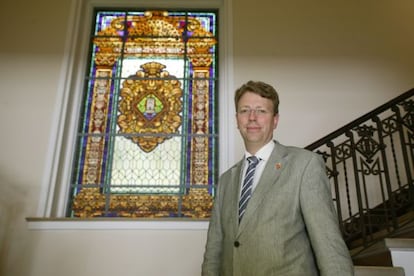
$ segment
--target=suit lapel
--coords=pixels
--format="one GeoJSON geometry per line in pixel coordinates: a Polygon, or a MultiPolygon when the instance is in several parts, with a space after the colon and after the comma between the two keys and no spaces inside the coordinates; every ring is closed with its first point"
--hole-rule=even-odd
{"type": "Polygon", "coordinates": [[[233,195],[232,196],[230,204],[230,206],[234,206],[233,207],[231,211],[232,213],[231,215],[232,221],[230,222],[234,228],[235,229],[237,229],[239,224],[238,219],[238,205],[240,190],[241,175],[243,163],[243,159],[233,167],[231,171],[231,177],[232,179],[228,182],[232,184],[231,190],[235,192],[229,194],[233,195]]]}
{"type": "Polygon", "coordinates": [[[257,215],[256,212],[258,208],[264,201],[265,197],[268,193],[270,189],[277,181],[283,169],[287,163],[287,152],[286,148],[278,143],[275,143],[275,146],[263,171],[261,178],[260,178],[257,186],[254,191],[246,209],[246,211],[240,224],[238,230],[239,235],[248,223],[251,217],[257,215]]]}

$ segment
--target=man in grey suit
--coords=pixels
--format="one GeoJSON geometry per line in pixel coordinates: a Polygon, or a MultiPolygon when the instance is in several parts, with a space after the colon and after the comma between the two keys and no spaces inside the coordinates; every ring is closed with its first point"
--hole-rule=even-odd
{"type": "Polygon", "coordinates": [[[284,275],[292,276],[317,275],[337,276],[354,274],[352,261],[347,248],[340,233],[323,160],[316,154],[300,148],[284,146],[273,140],[273,132],[277,126],[279,118],[278,110],[279,100],[276,90],[270,85],[263,82],[249,81],[236,91],[235,98],[237,125],[245,144],[245,158],[226,171],[220,178],[210,222],[201,275],[242,276],[261,276],[284,275]]]}

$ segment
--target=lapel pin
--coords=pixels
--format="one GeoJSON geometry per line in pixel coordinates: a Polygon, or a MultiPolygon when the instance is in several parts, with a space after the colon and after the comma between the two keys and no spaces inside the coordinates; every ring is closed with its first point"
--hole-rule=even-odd
{"type": "Polygon", "coordinates": [[[275,166],[276,169],[280,169],[282,165],[280,164],[282,163],[276,163],[275,166]]]}

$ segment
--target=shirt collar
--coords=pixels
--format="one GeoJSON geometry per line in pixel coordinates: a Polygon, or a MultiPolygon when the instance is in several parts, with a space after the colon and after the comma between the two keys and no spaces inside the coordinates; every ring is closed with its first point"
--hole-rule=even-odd
{"type": "MultiPolygon", "coordinates": [[[[261,160],[267,161],[269,158],[274,148],[275,144],[276,143],[272,140],[269,142],[260,149],[255,155],[257,157],[261,160]]],[[[246,151],[245,154],[245,159],[253,155],[246,151]]]]}

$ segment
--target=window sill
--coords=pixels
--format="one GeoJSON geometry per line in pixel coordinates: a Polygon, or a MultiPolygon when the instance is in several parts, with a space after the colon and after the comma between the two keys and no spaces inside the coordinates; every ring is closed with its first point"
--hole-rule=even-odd
{"type": "Polygon", "coordinates": [[[208,228],[209,219],[189,220],[191,219],[136,219],[138,218],[131,219],[109,218],[90,218],[86,219],[76,218],[26,218],[29,230],[207,230],[208,228]]]}

